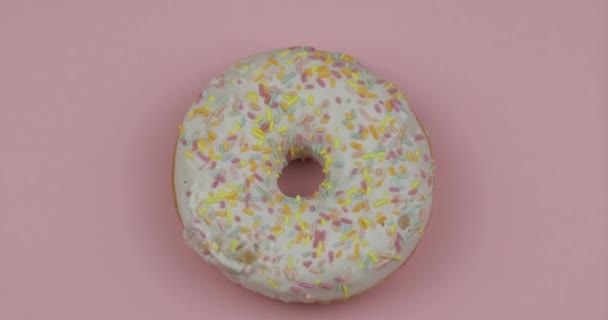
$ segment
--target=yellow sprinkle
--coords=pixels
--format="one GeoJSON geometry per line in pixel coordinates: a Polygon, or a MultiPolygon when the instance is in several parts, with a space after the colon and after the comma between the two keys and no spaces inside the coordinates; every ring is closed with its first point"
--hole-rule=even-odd
{"type": "Polygon", "coordinates": [[[326,226],[327,225],[327,221],[323,218],[321,218],[321,225],[326,226]]]}
{"type": "Polygon", "coordinates": [[[369,246],[368,245],[368,241],[364,239],[365,240],[362,240],[361,244],[365,247],[369,246]]]}
{"type": "Polygon", "coordinates": [[[348,298],[349,294],[349,289],[348,285],[344,284],[342,285],[341,286],[344,298],[348,298]]]}
{"type": "Polygon", "coordinates": [[[291,256],[288,256],[287,267],[289,270],[293,269],[294,264],[294,260],[293,256],[289,255],[291,256]]]}
{"type": "Polygon", "coordinates": [[[317,252],[316,250],[317,256],[317,258],[321,257],[321,255],[323,251],[323,243],[322,241],[318,243],[317,248],[317,252]]]}
{"type": "Polygon", "coordinates": [[[417,180],[413,182],[410,187],[412,189],[416,189],[420,184],[421,183],[420,180],[417,180]]]}
{"type": "Polygon", "coordinates": [[[311,94],[308,98],[308,105],[312,106],[314,103],[314,96],[312,95],[311,94]]]}
{"type": "Polygon", "coordinates": [[[260,223],[260,220],[255,220],[253,226],[254,229],[257,229],[260,225],[261,221],[260,223]]]}
{"type": "Polygon", "coordinates": [[[378,259],[373,251],[370,250],[368,253],[368,255],[372,260],[375,264],[378,260],[378,259]]]}
{"type": "Polygon", "coordinates": [[[379,200],[375,202],[373,206],[375,207],[373,208],[377,208],[383,205],[388,204],[390,203],[390,199],[381,199],[383,200],[379,200]]]}
{"type": "Polygon", "coordinates": [[[271,113],[270,109],[266,109],[266,117],[267,121],[270,121],[271,119],[271,113]]]}
{"type": "Polygon", "coordinates": [[[394,223],[392,226],[391,224],[390,230],[389,228],[390,234],[395,234],[396,232],[396,226],[394,223]]]}
{"type": "Polygon", "coordinates": [[[272,279],[268,279],[268,284],[272,287],[276,289],[280,288],[279,287],[279,284],[274,280],[272,279]]]}
{"type": "Polygon", "coordinates": [[[295,245],[294,241],[289,241],[287,246],[289,247],[287,248],[291,248],[295,245]]]}
{"type": "Polygon", "coordinates": [[[194,158],[194,155],[192,151],[190,150],[186,150],[184,153],[184,154],[187,158],[192,159],[194,158]]]}
{"type": "Polygon", "coordinates": [[[334,78],[332,78],[334,77],[330,78],[330,86],[331,88],[335,88],[336,83],[334,78]]]}
{"type": "Polygon", "coordinates": [[[287,131],[287,128],[285,127],[281,127],[277,129],[277,132],[282,133],[287,131]]]}
{"type": "Polygon", "coordinates": [[[215,242],[213,242],[211,246],[212,246],[212,248],[215,252],[219,252],[219,248],[220,249],[218,244],[215,242]]]}
{"type": "Polygon", "coordinates": [[[360,247],[359,242],[357,242],[355,243],[354,252],[354,260],[357,261],[359,260],[359,255],[360,247]]]}
{"type": "Polygon", "coordinates": [[[342,254],[342,250],[340,249],[338,250],[337,251],[335,255],[336,258],[340,258],[342,254]]]}
{"type": "Polygon", "coordinates": [[[322,114],[321,110],[317,108],[316,110],[315,108],[314,114],[318,116],[322,114]]]}
{"type": "Polygon", "coordinates": [[[362,158],[367,160],[368,159],[373,159],[377,157],[378,155],[378,153],[369,153],[367,154],[363,154],[362,158]]]}
{"type": "Polygon", "coordinates": [[[231,214],[229,209],[226,209],[226,214],[227,220],[229,224],[232,224],[233,220],[233,218],[231,214]]]}
{"type": "Polygon", "coordinates": [[[181,124],[179,124],[178,127],[180,135],[182,135],[185,131],[185,129],[183,125],[181,124]]]}
{"type": "Polygon", "coordinates": [[[308,244],[311,242],[311,238],[308,234],[305,238],[305,243],[308,244]]]}
{"type": "Polygon", "coordinates": [[[237,239],[233,239],[231,243],[230,248],[231,251],[235,251],[238,244],[238,243],[237,239]]]}
{"type": "Polygon", "coordinates": [[[399,255],[395,255],[394,257],[393,255],[393,259],[398,261],[402,259],[403,258],[399,255]]]}
{"type": "Polygon", "coordinates": [[[339,145],[339,138],[336,137],[334,141],[334,149],[337,149],[339,145]]]}

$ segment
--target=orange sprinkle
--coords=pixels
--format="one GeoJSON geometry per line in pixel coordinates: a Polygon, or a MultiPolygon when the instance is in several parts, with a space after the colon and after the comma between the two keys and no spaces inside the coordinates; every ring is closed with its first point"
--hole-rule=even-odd
{"type": "Polygon", "coordinates": [[[357,213],[358,212],[362,209],[364,208],[365,204],[364,202],[360,202],[360,203],[356,205],[353,209],[353,212],[357,213]]]}
{"type": "Polygon", "coordinates": [[[374,138],[374,139],[378,140],[379,138],[378,132],[377,131],[373,124],[370,124],[369,127],[370,131],[374,138]]]}
{"type": "Polygon", "coordinates": [[[387,100],[386,103],[387,111],[391,111],[393,110],[393,106],[391,101],[389,100],[387,100]]]}
{"type": "Polygon", "coordinates": [[[244,207],[243,212],[249,216],[253,216],[254,212],[249,208],[245,208],[244,207]]]}
{"type": "Polygon", "coordinates": [[[359,143],[355,142],[351,142],[351,147],[353,147],[353,148],[358,150],[362,150],[362,145],[359,143]]]}
{"type": "Polygon", "coordinates": [[[284,213],[287,215],[291,215],[291,211],[290,207],[286,204],[284,204],[283,207],[284,213]]]}

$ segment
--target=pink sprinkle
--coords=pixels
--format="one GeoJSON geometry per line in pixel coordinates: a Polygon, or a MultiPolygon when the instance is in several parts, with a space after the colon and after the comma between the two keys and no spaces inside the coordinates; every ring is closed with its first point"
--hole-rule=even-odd
{"type": "Polygon", "coordinates": [[[306,73],[302,73],[301,76],[301,81],[302,83],[306,83],[307,81],[307,77],[306,73]]]}
{"type": "Polygon", "coordinates": [[[381,113],[381,109],[379,105],[377,103],[376,105],[375,103],[374,108],[377,113],[381,113]]]}
{"type": "Polygon", "coordinates": [[[263,182],[263,178],[257,173],[254,173],[253,175],[255,179],[261,182],[263,182]]]}
{"type": "Polygon", "coordinates": [[[336,221],[338,220],[334,221],[333,220],[332,225],[336,226],[340,226],[340,221],[336,221]]]}
{"type": "Polygon", "coordinates": [[[310,205],[309,208],[310,211],[315,211],[315,207],[316,208],[314,205],[310,205]]]}
{"type": "Polygon", "coordinates": [[[191,192],[189,191],[187,191],[186,194],[187,197],[190,197],[191,196],[191,192]]]}
{"type": "Polygon", "coordinates": [[[249,112],[247,114],[248,118],[253,119],[255,119],[255,115],[253,113],[249,112]]]}
{"type": "Polygon", "coordinates": [[[320,216],[327,221],[331,220],[331,217],[327,214],[322,212],[318,214],[320,215],[320,216]]]}
{"type": "Polygon", "coordinates": [[[296,231],[302,231],[301,227],[299,225],[295,225],[294,227],[296,231]]]}
{"type": "Polygon", "coordinates": [[[211,164],[210,170],[211,169],[215,169],[215,168],[217,164],[216,160],[215,162],[214,160],[211,164]]]}
{"type": "Polygon", "coordinates": [[[202,159],[204,162],[208,162],[210,159],[206,156],[201,153],[199,152],[201,151],[197,151],[197,153],[196,153],[198,157],[202,159]]]}
{"type": "Polygon", "coordinates": [[[401,190],[397,187],[389,187],[389,191],[394,192],[398,192],[401,190]]]}
{"type": "Polygon", "coordinates": [[[343,223],[348,224],[352,224],[352,220],[347,218],[342,218],[339,220],[343,223]]]}
{"type": "Polygon", "coordinates": [[[197,141],[193,140],[192,143],[192,148],[193,152],[195,150],[197,150],[197,145],[198,147],[197,141]]]}
{"type": "Polygon", "coordinates": [[[268,211],[271,215],[272,214],[274,213],[274,209],[272,207],[268,207],[268,211]]]}
{"type": "Polygon", "coordinates": [[[251,194],[249,193],[247,193],[244,198],[244,200],[246,203],[250,202],[251,198],[251,194]]]}
{"type": "Polygon", "coordinates": [[[416,141],[420,141],[425,139],[425,136],[421,134],[417,135],[416,134],[415,139],[416,141]]]}
{"type": "Polygon", "coordinates": [[[340,97],[336,97],[336,99],[335,99],[338,104],[340,104],[342,101],[340,97]]]}
{"type": "Polygon", "coordinates": [[[332,284],[321,282],[318,286],[324,289],[332,289],[335,287],[332,284]]]}
{"type": "Polygon", "coordinates": [[[314,89],[314,85],[310,84],[306,84],[305,87],[305,89],[314,89]]]}
{"type": "Polygon", "coordinates": [[[240,216],[235,216],[235,220],[236,222],[240,222],[241,220],[240,216]]]}
{"type": "Polygon", "coordinates": [[[236,163],[240,162],[240,158],[238,157],[236,157],[231,160],[232,163],[236,163]]]}
{"type": "Polygon", "coordinates": [[[417,189],[411,189],[408,193],[408,195],[415,195],[417,193],[417,189]]]}
{"type": "Polygon", "coordinates": [[[397,252],[401,252],[402,248],[401,241],[400,242],[397,238],[395,241],[395,247],[397,251],[397,252]]]}
{"type": "Polygon", "coordinates": [[[312,261],[304,261],[303,264],[306,268],[310,267],[312,265],[312,261]]]}
{"type": "Polygon", "coordinates": [[[420,174],[423,179],[426,179],[426,175],[424,171],[422,170],[421,169],[420,174]]]}
{"type": "Polygon", "coordinates": [[[276,237],[274,235],[270,234],[268,237],[269,240],[274,240],[272,241],[276,240],[276,237]]]}
{"type": "Polygon", "coordinates": [[[322,144],[323,142],[323,135],[317,135],[317,143],[322,144]]]}
{"type": "Polygon", "coordinates": [[[187,141],[183,138],[179,141],[181,141],[182,145],[187,145],[187,141]]]}
{"type": "Polygon", "coordinates": [[[224,209],[226,207],[225,202],[226,201],[221,201],[220,204],[220,208],[224,209]]]}
{"type": "Polygon", "coordinates": [[[297,293],[303,292],[301,291],[303,290],[299,287],[295,286],[291,286],[290,289],[290,291],[297,293]]]}
{"type": "Polygon", "coordinates": [[[340,190],[334,193],[335,196],[340,196],[338,195],[344,194],[344,191],[342,190],[340,190]]]}
{"type": "Polygon", "coordinates": [[[325,87],[325,82],[322,80],[318,78],[317,81],[317,82],[322,88],[325,87]]]}
{"type": "Polygon", "coordinates": [[[328,253],[329,262],[332,263],[334,259],[334,253],[331,249],[328,253]]]}
{"type": "Polygon", "coordinates": [[[346,282],[344,278],[345,277],[339,276],[335,278],[335,281],[339,283],[344,283],[346,282]]]}
{"type": "Polygon", "coordinates": [[[396,158],[398,157],[396,153],[392,150],[390,150],[389,153],[389,157],[392,158],[396,158]]]}
{"type": "Polygon", "coordinates": [[[299,282],[301,283],[298,283],[298,285],[304,288],[312,288],[315,286],[311,283],[303,282],[299,282]]]}
{"type": "Polygon", "coordinates": [[[261,127],[262,131],[267,132],[268,129],[270,125],[267,121],[267,123],[264,123],[261,127]]]}
{"type": "Polygon", "coordinates": [[[330,71],[332,72],[330,72],[332,76],[333,76],[337,79],[341,79],[341,77],[340,73],[336,72],[338,71],[332,70],[330,71]]]}
{"type": "Polygon", "coordinates": [[[392,88],[388,90],[388,93],[392,95],[393,94],[397,93],[397,89],[396,88],[392,88]]]}

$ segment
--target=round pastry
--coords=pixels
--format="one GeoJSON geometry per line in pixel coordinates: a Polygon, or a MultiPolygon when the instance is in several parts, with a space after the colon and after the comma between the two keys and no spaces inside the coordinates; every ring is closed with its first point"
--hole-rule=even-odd
{"type": "Polygon", "coordinates": [[[227,277],[260,294],[287,302],[328,302],[345,299],[369,289],[403,265],[417,245],[430,215],[434,167],[427,135],[394,83],[379,79],[351,56],[303,47],[295,47],[256,55],[237,62],[221,76],[213,79],[199,101],[191,106],[180,129],[174,160],[174,189],[177,207],[187,243],[206,261],[218,267],[227,277]],[[311,158],[322,166],[325,179],[313,195],[290,197],[282,194],[276,180],[291,159],[311,158]]]}

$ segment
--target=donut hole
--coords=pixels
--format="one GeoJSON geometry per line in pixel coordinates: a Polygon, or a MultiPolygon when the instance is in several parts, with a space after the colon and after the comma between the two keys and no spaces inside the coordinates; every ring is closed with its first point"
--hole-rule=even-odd
{"type": "Polygon", "coordinates": [[[285,195],[289,197],[295,197],[299,195],[301,197],[310,197],[319,190],[319,185],[324,181],[326,177],[322,170],[322,166],[314,159],[309,157],[303,157],[291,160],[283,169],[282,172],[277,181],[280,191],[285,195]]]}

